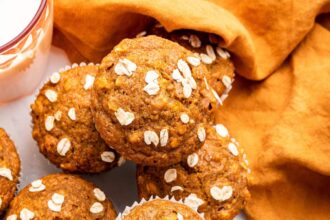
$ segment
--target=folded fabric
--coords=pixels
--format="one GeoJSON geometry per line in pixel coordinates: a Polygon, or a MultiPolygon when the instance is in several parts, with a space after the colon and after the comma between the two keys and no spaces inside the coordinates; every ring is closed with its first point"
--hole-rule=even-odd
{"type": "Polygon", "coordinates": [[[250,183],[252,198],[246,208],[247,215],[253,219],[330,219],[330,213],[330,96],[330,30],[330,4],[330,0],[302,0],[298,1],[264,0],[245,1],[223,0],[206,1],[202,0],[138,0],[99,0],[95,1],[77,0],[55,0],[55,33],[54,42],[65,49],[73,61],[100,61],[122,38],[134,36],[145,28],[152,19],[158,20],[169,31],[180,29],[191,29],[218,34],[222,39],[220,46],[225,47],[231,52],[237,73],[241,76],[236,80],[233,91],[223,107],[218,110],[217,121],[225,124],[246,149],[252,168],[250,183]]]}
{"type": "Polygon", "coordinates": [[[330,150],[329,146],[330,140],[330,88],[329,84],[330,76],[330,32],[317,24],[284,64],[273,74],[262,82],[250,82],[243,79],[239,79],[225,106],[217,115],[217,120],[226,124],[231,132],[246,148],[252,169],[252,175],[250,181],[250,189],[252,198],[246,209],[248,215],[253,219],[330,219],[330,150]]]}

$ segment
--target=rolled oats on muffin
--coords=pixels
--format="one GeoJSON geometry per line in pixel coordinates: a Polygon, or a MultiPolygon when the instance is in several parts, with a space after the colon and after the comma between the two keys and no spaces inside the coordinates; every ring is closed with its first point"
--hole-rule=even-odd
{"type": "Polygon", "coordinates": [[[247,175],[249,171],[247,165],[246,155],[235,139],[231,138],[227,129],[221,124],[208,128],[208,136],[202,148],[186,157],[186,160],[178,164],[167,167],[162,167],[138,166],[137,171],[137,178],[138,190],[140,198],[149,198],[150,196],[157,195],[161,197],[168,195],[173,196],[177,199],[191,200],[192,203],[198,203],[198,211],[205,213],[205,218],[209,220],[222,219],[232,219],[245,205],[250,196],[247,186],[247,175]]]}
{"type": "Polygon", "coordinates": [[[87,173],[98,173],[112,168],[117,166],[120,156],[102,140],[94,125],[92,114],[90,107],[91,103],[91,90],[93,86],[98,67],[95,65],[86,65],[83,62],[81,66],[73,65],[53,74],[50,78],[49,82],[44,85],[31,108],[31,112],[33,124],[33,137],[37,142],[41,153],[53,163],[65,171],[87,173]]]}
{"type": "Polygon", "coordinates": [[[217,98],[212,92],[212,88],[207,84],[208,68],[202,63],[196,66],[189,64],[187,59],[194,54],[174,42],[155,36],[149,36],[132,39],[125,39],[114,48],[111,53],[103,59],[93,89],[93,100],[92,104],[94,119],[96,126],[102,137],[108,144],[126,158],[141,164],[156,166],[166,166],[180,162],[187,156],[201,147],[207,135],[205,128],[214,121],[214,111],[217,104],[217,98]]]}
{"type": "Polygon", "coordinates": [[[17,184],[19,183],[20,169],[21,171],[20,164],[20,159],[15,146],[13,142],[9,137],[4,129],[0,128],[0,215],[6,209],[10,202],[14,197],[15,193],[17,189],[17,184]]]}
{"type": "Polygon", "coordinates": [[[93,184],[77,176],[66,174],[52,174],[34,181],[23,189],[11,203],[5,218],[6,220],[19,219],[23,220],[42,219],[78,219],[93,220],[97,219],[108,220],[114,220],[116,217],[116,213],[112,205],[111,201],[108,200],[103,192],[93,184]]]}
{"type": "Polygon", "coordinates": [[[221,43],[221,38],[217,35],[208,33],[200,32],[192,30],[176,30],[171,32],[167,32],[164,27],[161,26],[157,23],[146,30],[146,35],[156,35],[170,40],[178,43],[182,46],[194,53],[194,55],[188,58],[188,62],[192,65],[199,65],[200,63],[204,63],[208,69],[208,73],[207,77],[210,85],[214,90],[214,94],[219,96],[219,100],[223,103],[232,88],[232,84],[234,80],[235,76],[235,69],[232,61],[231,56],[228,51],[218,45],[221,43]]]}

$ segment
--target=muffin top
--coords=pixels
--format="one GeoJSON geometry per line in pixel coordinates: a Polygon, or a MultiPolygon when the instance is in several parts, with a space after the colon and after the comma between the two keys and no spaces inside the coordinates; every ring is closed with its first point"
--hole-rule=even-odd
{"type": "Polygon", "coordinates": [[[218,96],[222,104],[227,97],[229,93],[232,88],[232,84],[234,80],[235,74],[235,69],[232,61],[230,53],[220,46],[221,42],[221,38],[217,35],[208,33],[191,30],[176,30],[171,32],[167,32],[164,27],[158,23],[153,25],[144,32],[147,35],[155,35],[171,40],[171,41],[179,43],[180,45],[193,52],[196,58],[194,59],[190,58],[189,60],[192,64],[203,63],[205,64],[208,70],[207,78],[210,85],[214,90],[213,92],[218,96]]]}
{"type": "Polygon", "coordinates": [[[214,110],[216,103],[216,99],[212,93],[206,81],[207,68],[202,64],[195,66],[188,64],[187,58],[194,55],[176,43],[156,36],[150,36],[134,39],[125,39],[115,47],[111,53],[104,58],[101,64],[99,73],[96,78],[93,90],[92,104],[94,119],[96,126],[102,137],[108,144],[125,157],[141,164],[157,166],[165,166],[179,162],[186,156],[200,148],[205,140],[206,134],[205,127],[214,121],[214,110]]]}
{"type": "Polygon", "coordinates": [[[53,163],[64,170],[73,172],[96,173],[107,170],[117,165],[120,156],[113,150],[109,148],[101,138],[94,125],[92,114],[90,107],[91,103],[91,91],[97,71],[97,66],[91,65],[87,66],[83,65],[81,67],[74,65],[73,68],[66,68],[66,70],[54,73],[51,77],[49,82],[44,85],[32,106],[33,132],[33,137],[38,143],[41,153],[53,163]]]}
{"type": "Polygon", "coordinates": [[[20,166],[20,160],[13,142],[11,141],[9,137],[6,133],[4,129],[0,128],[0,214],[6,209],[9,203],[13,198],[15,194],[19,180],[20,166]]]}
{"type": "Polygon", "coordinates": [[[67,174],[51,174],[33,182],[22,190],[14,199],[11,203],[5,217],[6,220],[19,219],[23,220],[60,219],[106,219],[108,220],[115,219],[116,213],[110,201],[108,200],[103,192],[93,184],[76,176],[67,174]]]}
{"type": "Polygon", "coordinates": [[[137,180],[139,195],[142,198],[148,198],[152,195],[157,195],[161,197],[167,195],[173,196],[177,199],[184,199],[190,201],[197,206],[199,211],[204,213],[206,219],[232,219],[243,208],[250,196],[247,187],[247,163],[246,156],[235,140],[230,137],[227,129],[223,125],[219,124],[208,128],[208,136],[205,143],[200,150],[188,156],[185,161],[179,164],[164,168],[142,166],[138,166],[137,173],[137,180]]]}
{"type": "Polygon", "coordinates": [[[148,201],[142,200],[139,204],[135,203],[132,207],[127,207],[124,212],[117,217],[116,220],[150,220],[154,219],[161,220],[181,220],[185,219],[194,220],[200,220],[204,219],[202,214],[198,213],[197,211],[181,202],[179,202],[174,199],[169,200],[167,196],[166,198],[162,199],[159,198],[155,199],[151,199],[148,201]]]}

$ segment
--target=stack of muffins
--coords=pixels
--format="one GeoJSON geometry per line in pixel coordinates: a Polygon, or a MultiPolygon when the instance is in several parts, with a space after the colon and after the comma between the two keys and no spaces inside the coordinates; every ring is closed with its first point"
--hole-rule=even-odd
{"type": "Polygon", "coordinates": [[[232,138],[224,125],[215,123],[215,112],[227,97],[234,79],[234,68],[228,52],[218,47],[221,38],[214,35],[185,30],[168,33],[160,24],[156,24],[133,39],[124,39],[105,57],[99,65],[81,63],[62,69],[51,76],[49,82],[44,85],[32,106],[33,137],[37,142],[41,153],[53,163],[67,172],[80,173],[99,173],[121,165],[128,159],[137,163],[137,186],[141,201],[134,204],[116,217],[116,213],[111,203],[100,189],[79,177],[69,174],[53,174],[33,182],[19,193],[17,197],[11,202],[6,215],[6,220],[55,219],[179,219],[232,219],[244,206],[250,195],[247,189],[247,176],[248,172],[246,156],[236,140],[232,138]]]}

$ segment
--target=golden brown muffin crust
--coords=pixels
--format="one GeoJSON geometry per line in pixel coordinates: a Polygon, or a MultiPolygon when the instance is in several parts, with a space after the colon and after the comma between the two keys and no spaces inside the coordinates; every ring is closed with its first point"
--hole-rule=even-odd
{"type": "Polygon", "coordinates": [[[15,194],[19,180],[20,166],[20,160],[13,142],[11,141],[9,137],[6,133],[4,129],[0,128],[0,201],[1,199],[0,206],[0,214],[5,210],[10,202],[13,198],[15,194]],[[8,171],[10,175],[7,176],[8,171]],[[12,181],[11,179],[12,176],[12,181]]]}
{"type": "Polygon", "coordinates": [[[77,176],[65,174],[52,174],[41,178],[41,186],[33,188],[33,183],[25,187],[10,204],[6,217],[7,218],[12,215],[16,215],[17,219],[21,219],[19,215],[33,215],[33,220],[57,219],[58,220],[80,219],[91,220],[100,219],[108,220],[115,219],[116,214],[111,202],[102,195],[100,193],[95,185],[77,176]],[[53,195],[57,193],[57,197],[53,195]],[[60,208],[54,211],[59,206],[60,208]],[[95,191],[97,191],[97,197],[95,191]]]}
{"type": "Polygon", "coordinates": [[[188,56],[192,56],[192,53],[175,43],[155,36],[149,36],[144,38],[126,39],[116,46],[110,54],[103,59],[100,68],[100,73],[96,78],[93,90],[93,111],[96,127],[105,141],[126,158],[130,159],[136,162],[150,165],[161,166],[177,163],[185,156],[199,148],[204,140],[200,141],[197,133],[214,120],[214,108],[216,104],[216,99],[205,84],[204,77],[207,71],[206,67],[202,64],[196,67],[190,66],[185,61],[188,56]],[[178,67],[179,62],[189,68],[191,74],[189,83],[194,80],[196,88],[191,90],[191,94],[184,93],[184,87],[182,83],[174,79],[172,74],[178,67]],[[120,72],[117,67],[127,65],[133,70],[128,75],[120,72]],[[153,94],[146,92],[146,87],[150,84],[160,88],[153,94]],[[149,83],[146,78],[150,70],[157,77],[149,83]],[[147,143],[146,138],[151,132],[156,142],[147,143]],[[121,122],[117,115],[119,111],[129,120],[121,122]],[[188,115],[188,120],[184,123],[181,118],[182,114],[188,115]],[[168,138],[164,138],[164,133],[168,133],[168,138]],[[165,143],[162,146],[162,138],[165,143]]]}
{"type": "Polygon", "coordinates": [[[208,70],[208,74],[207,77],[211,86],[218,94],[224,101],[228,94],[231,89],[231,83],[233,82],[235,75],[233,62],[230,60],[230,56],[228,52],[219,46],[221,39],[219,36],[212,34],[190,30],[176,30],[170,33],[166,31],[163,27],[158,24],[154,24],[146,32],[147,35],[156,35],[170,40],[178,43],[182,46],[196,54],[200,57],[201,54],[208,55],[213,52],[217,58],[211,62],[213,63],[205,63],[208,70]],[[210,52],[208,52],[207,47],[212,48],[210,52]],[[201,43],[196,43],[196,41],[201,43]]]}
{"type": "Polygon", "coordinates": [[[97,72],[97,66],[85,66],[83,67],[77,67],[61,72],[59,81],[51,77],[51,81],[45,84],[41,90],[34,104],[31,106],[32,110],[31,114],[33,121],[33,137],[38,143],[40,152],[53,163],[64,170],[72,172],[78,172],[97,173],[111,168],[116,166],[120,156],[107,146],[100,136],[95,128],[90,108],[91,102],[91,89],[94,78],[97,72]]]}
{"type": "Polygon", "coordinates": [[[190,220],[202,220],[199,214],[189,207],[183,204],[165,200],[157,199],[156,200],[150,201],[138,206],[134,207],[130,212],[130,213],[122,218],[124,220],[176,220],[180,220],[180,216],[184,217],[181,219],[190,220]]]}
{"type": "Polygon", "coordinates": [[[148,167],[138,166],[137,171],[137,180],[139,195],[142,198],[148,198],[152,195],[157,195],[161,197],[166,195],[175,196],[176,199],[182,199],[187,197],[192,194],[196,194],[198,198],[204,200],[203,204],[199,206],[199,211],[205,213],[205,219],[231,219],[238,214],[239,210],[243,208],[250,196],[247,187],[247,167],[244,154],[235,141],[226,136],[222,137],[211,127],[206,141],[202,148],[196,152],[197,160],[191,157],[188,164],[188,159],[180,164],[165,168],[148,167]],[[175,170],[177,177],[171,178],[166,177],[166,172],[170,169],[175,170]],[[231,146],[229,150],[229,144],[235,144],[237,151],[231,146]],[[169,183],[166,178],[171,180],[169,183]]]}

